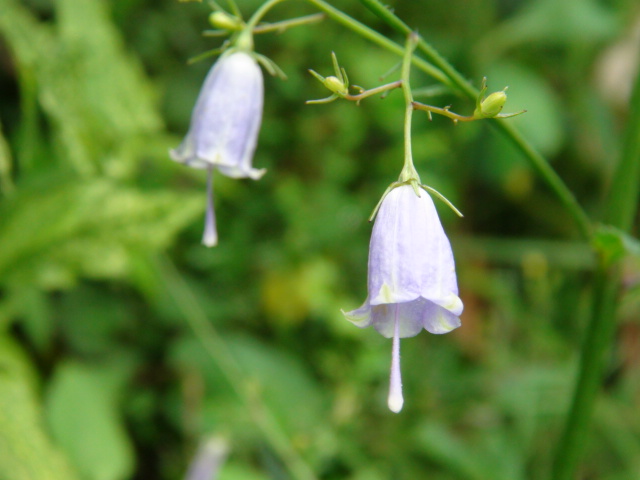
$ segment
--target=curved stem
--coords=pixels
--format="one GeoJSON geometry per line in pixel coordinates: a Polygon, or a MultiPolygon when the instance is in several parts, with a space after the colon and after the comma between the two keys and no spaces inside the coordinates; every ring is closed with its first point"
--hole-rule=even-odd
{"type": "MultiPolygon", "coordinates": [[[[323,0],[305,0],[327,14],[328,17],[350,29],[364,38],[372,42],[393,53],[403,56],[405,49],[400,45],[390,40],[376,31],[347,15],[334,7],[323,0]]],[[[412,63],[418,68],[440,82],[451,87],[452,84],[450,80],[443,72],[426,61],[413,55],[412,63]]]]}
{"type": "Polygon", "coordinates": [[[258,8],[251,17],[248,21],[246,27],[249,31],[253,31],[256,27],[259,21],[275,6],[286,0],[269,0],[258,8]]]}
{"type": "Polygon", "coordinates": [[[265,25],[257,26],[253,29],[253,34],[261,34],[273,32],[281,33],[282,32],[289,28],[318,22],[323,20],[326,16],[322,13],[318,13],[296,18],[277,22],[271,23],[265,25]]]}
{"type": "MultiPolygon", "coordinates": [[[[567,211],[574,220],[582,235],[586,240],[591,237],[592,229],[590,219],[575,198],[571,191],[553,169],[545,158],[541,155],[516,131],[514,127],[502,120],[497,120],[494,124],[523,154],[535,170],[555,193],[567,211]]],[[[448,79],[447,83],[456,87],[469,98],[475,100],[479,93],[461,74],[430,45],[420,37],[416,48],[426,55],[430,62],[438,68],[448,79]]],[[[411,33],[412,29],[408,26],[377,0],[359,0],[363,4],[386,23],[403,35],[411,33]]]]}
{"type": "Polygon", "coordinates": [[[410,76],[411,62],[417,39],[417,35],[413,33],[408,35],[402,65],[402,72],[401,76],[403,93],[405,102],[404,129],[404,165],[399,180],[400,182],[415,181],[415,183],[420,184],[420,178],[413,163],[411,137],[412,114],[414,109],[413,104],[413,98],[410,83],[410,76]]]}
{"type": "Polygon", "coordinates": [[[531,166],[546,183],[556,195],[569,215],[573,218],[582,236],[586,240],[590,240],[592,233],[592,222],[571,191],[549,163],[510,123],[504,120],[496,120],[491,124],[504,134],[512,143],[526,158],[531,166]]]}

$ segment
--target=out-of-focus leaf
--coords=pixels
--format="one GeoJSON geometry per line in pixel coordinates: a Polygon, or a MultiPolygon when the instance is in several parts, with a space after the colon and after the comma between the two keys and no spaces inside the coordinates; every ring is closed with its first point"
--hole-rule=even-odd
{"type": "Polygon", "coordinates": [[[49,299],[46,293],[32,285],[20,285],[8,290],[8,294],[11,295],[14,305],[14,316],[18,316],[18,311],[22,319],[22,324],[29,339],[35,347],[41,352],[46,351],[51,345],[53,330],[53,323],[51,307],[49,299]]]}
{"type": "Polygon", "coordinates": [[[135,332],[142,323],[138,323],[134,313],[129,310],[127,302],[119,298],[109,289],[83,284],[68,292],[62,297],[57,305],[58,331],[73,350],[86,355],[108,355],[123,342],[121,337],[128,331],[135,332]]]}
{"type": "Polygon", "coordinates": [[[268,480],[269,477],[249,467],[239,463],[233,462],[229,462],[228,464],[224,465],[220,472],[218,479],[221,480],[268,480]]]}
{"type": "Polygon", "coordinates": [[[5,336],[0,336],[0,480],[74,480],[78,478],[63,455],[51,442],[45,433],[41,411],[35,392],[35,379],[27,358],[12,340],[5,336]]]}
{"type": "Polygon", "coordinates": [[[84,174],[97,173],[100,164],[110,166],[109,171],[119,175],[127,174],[128,167],[110,165],[116,159],[119,163],[131,161],[127,155],[130,143],[150,134],[159,134],[162,123],[154,101],[152,90],[138,63],[126,54],[120,37],[109,21],[105,3],[82,0],[74,1],[60,0],[57,6],[60,29],[56,31],[47,24],[38,21],[28,10],[12,0],[6,0],[0,25],[0,29],[17,58],[17,63],[23,71],[35,72],[40,102],[58,130],[63,150],[62,160],[70,163],[77,172],[84,174]]]}
{"type": "Polygon", "coordinates": [[[564,45],[576,43],[582,46],[605,40],[613,35],[616,29],[616,21],[613,11],[594,0],[565,0],[561,2],[554,0],[537,0],[521,4],[523,8],[513,17],[504,22],[500,26],[489,33],[485,41],[489,41],[498,52],[526,43],[535,43],[539,45],[557,44],[564,45]]]}
{"type": "Polygon", "coordinates": [[[484,480],[482,473],[482,464],[478,460],[477,455],[471,455],[466,445],[458,439],[442,425],[430,422],[422,425],[417,429],[416,438],[426,455],[435,461],[445,466],[453,472],[456,472],[459,477],[466,480],[484,480]]]}
{"type": "Polygon", "coordinates": [[[112,23],[107,10],[109,3],[90,0],[56,0],[57,24],[63,46],[77,61],[77,79],[81,88],[76,94],[91,109],[96,121],[95,126],[110,132],[116,139],[122,135],[129,136],[137,132],[157,132],[163,123],[156,109],[153,91],[138,60],[126,53],[120,34],[112,23]]]}
{"type": "MultiPolygon", "coordinates": [[[[247,375],[244,381],[250,383],[257,394],[257,398],[274,415],[290,436],[303,445],[312,440],[321,439],[322,426],[326,426],[326,399],[318,385],[294,356],[274,349],[263,343],[244,337],[227,338],[228,349],[247,375]],[[308,436],[312,430],[314,435],[308,436]]],[[[226,417],[225,406],[229,402],[237,404],[237,398],[231,389],[227,387],[228,379],[221,375],[219,368],[194,339],[187,339],[175,345],[174,362],[184,371],[197,369],[206,380],[213,394],[211,405],[219,411],[211,412],[216,416],[226,417]],[[221,402],[217,399],[222,398],[227,399],[221,402]]],[[[233,381],[243,382],[242,378],[234,378],[233,381]]]]}
{"type": "Polygon", "coordinates": [[[46,286],[65,286],[79,274],[100,278],[120,277],[128,271],[130,255],[138,251],[152,252],[164,249],[172,242],[176,234],[202,212],[203,206],[200,197],[164,191],[145,192],[131,188],[119,186],[107,180],[94,179],[76,183],[53,183],[29,189],[24,188],[0,207],[0,275],[12,275],[24,281],[35,277],[46,286]]]}
{"type": "Polygon", "coordinates": [[[335,285],[338,274],[336,265],[322,258],[311,258],[298,268],[284,271],[271,271],[265,276],[262,286],[262,301],[266,312],[274,323],[283,325],[300,323],[312,313],[324,316],[338,316],[340,307],[334,303],[336,296],[332,289],[335,285]]]}
{"type": "Polygon", "coordinates": [[[10,150],[2,130],[2,125],[0,122],[0,189],[4,195],[12,192],[14,187],[11,177],[12,171],[12,160],[10,150]]]}
{"type": "Polygon", "coordinates": [[[603,256],[604,261],[608,263],[619,260],[627,255],[640,259],[640,241],[619,229],[608,225],[603,225],[596,230],[592,241],[594,246],[603,256]]]}
{"type": "Polygon", "coordinates": [[[118,393],[121,387],[111,371],[98,368],[92,368],[76,363],[66,362],[58,367],[50,384],[47,396],[47,419],[54,437],[67,454],[84,478],[90,480],[122,480],[129,478],[134,466],[133,449],[122,423],[118,408],[118,393]]]}
{"type": "Polygon", "coordinates": [[[461,479],[470,480],[517,480],[524,479],[524,471],[519,461],[519,446],[513,444],[507,437],[503,429],[487,429],[482,432],[482,440],[474,442],[473,445],[462,440],[444,426],[436,422],[427,421],[416,428],[416,439],[423,448],[426,455],[443,466],[449,471],[456,472],[461,479]]]}

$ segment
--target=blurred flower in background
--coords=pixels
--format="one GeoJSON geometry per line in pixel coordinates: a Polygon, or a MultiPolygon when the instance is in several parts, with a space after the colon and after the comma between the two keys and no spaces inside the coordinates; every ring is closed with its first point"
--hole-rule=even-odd
{"type": "Polygon", "coordinates": [[[263,75],[257,63],[248,53],[241,51],[230,51],[217,61],[208,74],[193,111],[190,128],[185,138],[179,147],[170,151],[171,159],[195,168],[208,169],[207,210],[203,244],[211,247],[217,245],[217,234],[213,204],[213,169],[216,168],[225,175],[234,178],[243,178],[247,177],[257,180],[264,174],[266,170],[252,168],[252,160],[261,123],[263,103],[263,75]]]}

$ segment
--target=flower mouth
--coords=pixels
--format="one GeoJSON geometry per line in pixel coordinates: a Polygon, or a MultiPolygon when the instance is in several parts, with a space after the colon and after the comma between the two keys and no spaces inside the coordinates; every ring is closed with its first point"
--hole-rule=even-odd
{"type": "MultiPolygon", "coordinates": [[[[434,334],[446,334],[461,325],[458,315],[462,312],[451,311],[435,302],[419,296],[417,299],[405,302],[371,305],[370,309],[371,325],[386,338],[390,338],[394,335],[395,324],[398,324],[400,338],[412,337],[418,334],[423,328],[434,334]],[[394,317],[392,322],[390,316],[394,317]]],[[[462,303],[456,295],[461,307],[462,303]]]]}

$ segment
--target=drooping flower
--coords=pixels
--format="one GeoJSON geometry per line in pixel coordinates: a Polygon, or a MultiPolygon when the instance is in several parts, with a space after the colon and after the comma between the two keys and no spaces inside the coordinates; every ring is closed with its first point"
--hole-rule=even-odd
{"type": "Polygon", "coordinates": [[[214,168],[229,177],[258,179],[265,173],[265,169],[253,169],[252,160],[261,123],[263,104],[263,77],[260,67],[251,55],[243,51],[230,51],[219,59],[211,69],[206,78],[193,111],[189,130],[185,138],[178,148],[170,151],[170,155],[173,160],[195,168],[208,169],[208,198],[205,229],[203,243],[208,246],[217,245],[217,236],[213,206],[213,187],[212,176],[214,168]]]}
{"type": "Polygon", "coordinates": [[[391,411],[399,412],[403,405],[399,357],[399,339],[417,335],[423,328],[434,334],[446,333],[460,326],[459,316],[464,308],[458,294],[454,260],[450,244],[440,222],[432,199],[425,190],[405,184],[392,189],[383,200],[375,220],[370,245],[368,269],[368,296],[361,308],[345,313],[346,318],[359,327],[372,326],[386,338],[393,338],[391,371],[388,404],[391,411]]]}

